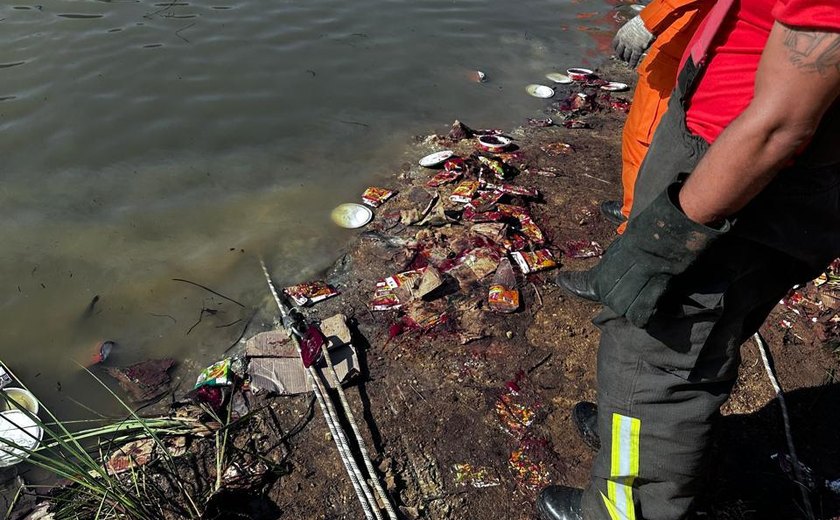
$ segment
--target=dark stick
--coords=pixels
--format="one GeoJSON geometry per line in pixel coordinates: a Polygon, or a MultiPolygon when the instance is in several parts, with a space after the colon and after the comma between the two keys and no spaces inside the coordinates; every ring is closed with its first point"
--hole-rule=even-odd
{"type": "Polygon", "coordinates": [[[236,341],[232,343],[229,347],[224,350],[223,353],[227,353],[229,351],[239,343],[244,336],[248,327],[257,313],[256,309],[248,319],[246,323],[236,341]]]}
{"type": "Polygon", "coordinates": [[[243,308],[246,306],[237,301],[222,294],[207,287],[198,283],[189,280],[178,278],[171,279],[174,281],[186,283],[199,287],[205,290],[222,298],[238,305],[243,308]]]}

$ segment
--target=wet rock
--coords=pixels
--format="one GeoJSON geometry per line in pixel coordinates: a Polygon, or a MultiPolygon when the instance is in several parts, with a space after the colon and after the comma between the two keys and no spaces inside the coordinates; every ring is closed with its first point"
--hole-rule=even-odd
{"type": "Polygon", "coordinates": [[[474,131],[459,121],[460,120],[455,120],[449,133],[447,137],[451,140],[456,142],[465,139],[472,137],[474,135],[474,131]]]}
{"type": "Polygon", "coordinates": [[[161,396],[168,392],[171,380],[168,372],[176,363],[174,359],[168,358],[156,360],[149,360],[126,367],[110,367],[106,369],[107,373],[117,380],[122,388],[128,393],[131,399],[136,402],[148,401],[161,396]]]}

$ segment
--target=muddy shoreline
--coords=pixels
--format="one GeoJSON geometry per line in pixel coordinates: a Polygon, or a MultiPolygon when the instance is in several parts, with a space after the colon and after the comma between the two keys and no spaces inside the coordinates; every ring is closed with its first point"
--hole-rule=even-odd
{"type": "MultiPolygon", "coordinates": [[[[458,254],[474,225],[463,220],[445,221],[455,213],[442,212],[434,225],[407,225],[412,210],[422,209],[425,182],[438,171],[417,166],[419,157],[448,147],[464,158],[477,151],[474,137],[452,142],[444,132],[419,138],[405,151],[405,164],[384,187],[399,193],[374,211],[377,215],[323,277],[342,294],[305,309],[308,320],[321,320],[338,313],[346,314],[363,371],[346,390],[381,478],[403,519],[533,519],[535,493],[549,482],[585,486],[593,454],[576,433],[568,415],[575,401],[595,399],[595,367],[598,333],[590,321],[600,307],[566,297],[552,281],[558,269],[515,275],[522,305],[516,313],[502,314],[488,310],[486,300],[493,275],[468,277],[446,274],[444,290],[422,301],[420,316],[446,315],[433,326],[406,326],[406,308],[384,311],[370,309],[376,281],[418,266],[417,249],[427,251],[426,265],[443,265],[458,254]]],[[[234,455],[244,476],[237,483],[212,489],[218,473],[209,439],[192,439],[183,460],[191,469],[188,480],[207,504],[203,518],[291,518],[355,519],[364,517],[320,412],[309,396],[246,395],[247,411],[230,432],[234,455]],[[262,460],[267,470],[255,469],[262,460]]],[[[598,215],[601,201],[620,197],[620,139],[625,111],[599,95],[589,109],[575,114],[588,128],[524,126],[503,134],[512,137],[517,151],[502,157],[519,172],[508,182],[540,191],[537,199],[512,195],[506,203],[526,206],[562,270],[589,268],[598,258],[571,258],[572,245],[595,241],[604,249],[614,237],[614,226],[598,215]]],[[[746,344],[737,389],[724,408],[703,509],[709,519],[799,518],[798,492],[771,455],[785,449],[778,410],[754,345],[746,344]]],[[[831,415],[840,401],[835,378],[840,362],[824,332],[820,332],[800,303],[778,306],[762,331],[772,345],[783,387],[787,392],[799,457],[824,480],[840,477],[840,439],[831,415]]],[[[837,496],[821,488],[812,494],[823,518],[834,518],[840,505],[837,496]]],[[[546,115],[559,124],[568,110],[552,110],[580,89],[579,85],[558,88],[556,99],[546,103],[546,115]]],[[[609,62],[597,72],[604,78],[632,83],[632,72],[621,65],[609,62]]],[[[269,295],[252,327],[254,333],[271,327],[275,309],[269,295]]],[[[442,211],[464,208],[448,200],[454,184],[439,186],[442,211]]],[[[188,406],[179,413],[202,413],[188,406]]]]}

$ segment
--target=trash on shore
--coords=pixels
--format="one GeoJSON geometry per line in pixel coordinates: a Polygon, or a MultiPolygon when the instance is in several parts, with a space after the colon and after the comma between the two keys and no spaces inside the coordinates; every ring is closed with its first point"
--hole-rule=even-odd
{"type": "Polygon", "coordinates": [[[323,281],[311,281],[284,288],[284,293],[290,297],[298,306],[308,306],[335,296],[340,294],[335,288],[323,281]]]}
{"type": "Polygon", "coordinates": [[[389,199],[394,196],[396,192],[388,189],[376,187],[370,187],[365,190],[361,196],[363,203],[374,208],[378,207],[389,199]]]}
{"type": "Polygon", "coordinates": [[[594,75],[594,71],[590,69],[576,67],[578,68],[570,68],[566,71],[568,76],[572,81],[581,82],[587,80],[594,75]]]}
{"type": "Polygon", "coordinates": [[[508,313],[514,312],[520,308],[519,292],[516,286],[516,278],[509,260],[504,257],[500,262],[488,292],[488,304],[491,309],[497,312],[508,313]]]}
{"type": "Polygon", "coordinates": [[[369,223],[373,216],[372,210],[360,204],[352,203],[345,203],[338,206],[332,211],[331,216],[334,223],[339,226],[344,228],[353,229],[361,227],[369,223]]]}
{"type": "Polygon", "coordinates": [[[454,479],[455,483],[461,485],[469,485],[475,488],[483,488],[496,486],[500,485],[500,479],[496,476],[492,474],[492,469],[481,466],[477,466],[467,463],[458,463],[453,466],[453,470],[455,474],[454,479]]]}
{"type": "Polygon", "coordinates": [[[599,87],[602,90],[612,92],[616,92],[625,91],[629,89],[629,87],[626,83],[618,82],[608,82],[608,83],[599,87]]]}
{"type": "Polygon", "coordinates": [[[455,155],[453,151],[449,150],[443,150],[423,157],[419,161],[420,166],[430,168],[434,168],[441,165],[448,159],[455,155]]]}
{"type": "Polygon", "coordinates": [[[548,73],[545,77],[551,81],[555,83],[562,84],[568,84],[573,82],[572,78],[565,74],[559,73],[548,73]]]}
{"type": "Polygon", "coordinates": [[[149,401],[168,393],[171,380],[168,372],[177,362],[171,358],[148,360],[125,367],[106,367],[107,373],[117,380],[120,385],[128,394],[132,401],[139,402],[149,401]]]}
{"type": "Polygon", "coordinates": [[[526,92],[530,95],[534,97],[545,99],[551,98],[555,95],[555,91],[550,87],[544,85],[534,84],[530,84],[526,86],[526,92]]]}
{"type": "Polygon", "coordinates": [[[549,269],[557,265],[551,253],[548,249],[541,249],[533,252],[521,251],[514,251],[511,255],[525,275],[534,272],[549,269]]]}
{"type": "Polygon", "coordinates": [[[201,371],[196,380],[193,388],[198,388],[202,386],[225,386],[233,384],[233,377],[231,371],[231,358],[226,358],[209,366],[201,371]]]}
{"type": "Polygon", "coordinates": [[[116,345],[115,341],[105,340],[97,343],[94,347],[91,355],[88,361],[88,367],[96,365],[106,360],[116,345]]]}
{"type": "Polygon", "coordinates": [[[482,150],[493,153],[498,153],[503,151],[509,147],[512,143],[512,140],[504,136],[498,135],[482,135],[477,138],[479,146],[482,150]]]}

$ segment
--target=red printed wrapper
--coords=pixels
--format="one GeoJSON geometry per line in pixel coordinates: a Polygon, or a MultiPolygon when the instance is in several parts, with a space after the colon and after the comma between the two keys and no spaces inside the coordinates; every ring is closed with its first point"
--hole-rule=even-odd
{"type": "Polygon", "coordinates": [[[521,221],[524,217],[530,219],[531,217],[530,213],[527,208],[520,206],[511,205],[507,204],[498,204],[497,208],[504,216],[509,217],[515,218],[521,221]]]}
{"type": "Polygon", "coordinates": [[[449,198],[454,202],[465,203],[469,203],[472,199],[479,187],[479,181],[466,180],[468,181],[462,181],[455,189],[449,198]]]}
{"type": "Polygon", "coordinates": [[[527,217],[522,217],[520,220],[520,232],[524,235],[533,243],[537,245],[544,244],[546,240],[544,235],[540,228],[535,224],[531,218],[527,217]]]}
{"type": "Polygon", "coordinates": [[[296,304],[301,306],[316,303],[339,294],[337,290],[323,281],[315,281],[300,284],[285,288],[284,291],[288,296],[294,300],[296,304]]]}
{"type": "Polygon", "coordinates": [[[481,193],[468,204],[477,212],[485,212],[490,210],[498,201],[503,196],[502,192],[493,190],[481,193]]]}
{"type": "Polygon", "coordinates": [[[504,215],[497,211],[478,212],[468,203],[464,210],[462,217],[464,220],[475,223],[492,222],[498,222],[504,219],[504,215]]]}
{"type": "Polygon", "coordinates": [[[467,165],[463,158],[457,157],[453,157],[444,162],[444,171],[451,173],[464,174],[467,170],[467,165]]]}
{"type": "Polygon", "coordinates": [[[445,170],[438,173],[426,182],[426,186],[431,187],[436,187],[456,181],[462,177],[462,173],[453,171],[447,171],[445,170]]]}
{"type": "Polygon", "coordinates": [[[490,287],[488,295],[488,303],[490,308],[495,311],[508,313],[516,311],[519,307],[519,292],[516,288],[510,289],[500,284],[495,284],[490,287]]]}
{"type": "Polygon", "coordinates": [[[556,267],[556,263],[551,252],[547,249],[542,249],[532,252],[515,252],[511,253],[512,258],[514,259],[524,274],[529,274],[533,272],[539,271],[556,267]]]}
{"type": "Polygon", "coordinates": [[[503,180],[505,177],[504,163],[500,160],[488,158],[483,156],[479,156],[478,158],[482,165],[488,168],[493,174],[497,179],[503,180]]]}
{"type": "Polygon", "coordinates": [[[529,245],[529,241],[527,237],[520,233],[516,232],[510,232],[508,237],[504,238],[501,242],[503,248],[508,251],[520,251],[526,249],[529,245]]]}
{"type": "Polygon", "coordinates": [[[517,186],[509,184],[502,184],[499,188],[502,192],[507,194],[520,196],[534,198],[539,198],[539,191],[534,188],[529,188],[521,186],[517,186]]]}
{"type": "Polygon", "coordinates": [[[397,309],[401,307],[405,302],[401,300],[399,294],[410,294],[407,289],[402,291],[397,290],[401,288],[409,288],[415,284],[423,275],[424,269],[418,269],[400,273],[377,281],[373,299],[369,303],[372,310],[380,311],[397,309]]]}
{"type": "Polygon", "coordinates": [[[395,192],[387,189],[375,187],[368,187],[362,195],[362,200],[364,204],[376,208],[393,196],[395,192]]]}

